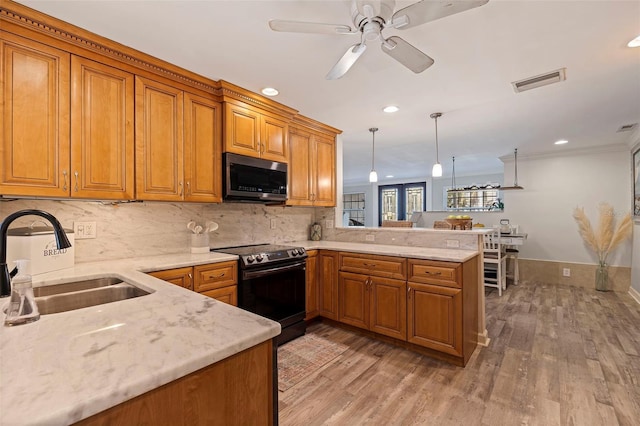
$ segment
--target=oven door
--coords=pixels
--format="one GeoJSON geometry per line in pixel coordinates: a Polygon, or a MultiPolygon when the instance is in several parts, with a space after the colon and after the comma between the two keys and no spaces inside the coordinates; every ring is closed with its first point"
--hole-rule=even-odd
{"type": "Polygon", "coordinates": [[[243,270],[239,284],[239,298],[238,303],[241,308],[281,323],[284,332],[284,328],[304,321],[306,310],[305,303],[306,271],[306,260],[290,262],[251,269],[243,270]]]}

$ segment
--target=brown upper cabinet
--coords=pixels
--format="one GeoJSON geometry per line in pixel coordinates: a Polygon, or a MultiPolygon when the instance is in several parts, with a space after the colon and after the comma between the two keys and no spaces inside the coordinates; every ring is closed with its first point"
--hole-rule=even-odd
{"type": "Polygon", "coordinates": [[[336,157],[335,132],[332,136],[316,131],[301,123],[294,123],[289,128],[290,156],[289,172],[288,205],[309,206],[335,206],[336,176],[335,167],[336,157]]]}
{"type": "Polygon", "coordinates": [[[221,125],[221,106],[219,102],[199,96],[193,95],[171,86],[144,78],[136,76],[136,198],[143,200],[221,202],[221,147],[220,143],[221,125]]]}
{"type": "Polygon", "coordinates": [[[225,107],[225,128],[224,137],[225,151],[248,156],[286,163],[288,162],[288,123],[286,119],[265,112],[247,105],[243,106],[226,102],[225,107]]]}
{"type": "Polygon", "coordinates": [[[3,74],[2,135],[1,153],[3,168],[0,194],[17,195],[111,199],[133,199],[133,75],[12,34],[1,32],[0,48],[3,74]]]}

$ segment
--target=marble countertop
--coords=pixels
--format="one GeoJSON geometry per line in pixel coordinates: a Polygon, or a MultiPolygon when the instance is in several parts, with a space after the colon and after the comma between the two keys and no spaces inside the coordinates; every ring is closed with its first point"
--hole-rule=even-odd
{"type": "Polygon", "coordinates": [[[478,255],[478,251],[473,250],[426,248],[418,247],[389,245],[346,242],[330,241],[323,240],[319,241],[306,241],[295,241],[286,244],[301,246],[308,250],[321,249],[352,252],[368,254],[396,256],[432,260],[458,262],[464,262],[478,255]]]}
{"type": "Polygon", "coordinates": [[[236,256],[216,253],[201,254],[179,254],[79,264],[72,268],[34,276],[34,286],[49,285],[72,280],[114,276],[151,292],[145,296],[52,315],[43,315],[37,322],[13,327],[0,326],[0,425],[23,425],[32,424],[61,425],[76,422],[272,338],[281,332],[278,323],[152,277],[143,272],[238,259],[236,256]]]}

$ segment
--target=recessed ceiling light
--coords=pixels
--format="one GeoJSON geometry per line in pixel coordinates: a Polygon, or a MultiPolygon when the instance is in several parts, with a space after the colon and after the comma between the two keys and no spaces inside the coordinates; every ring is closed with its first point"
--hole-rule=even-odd
{"type": "Polygon", "coordinates": [[[271,96],[275,96],[279,94],[278,90],[274,88],[270,87],[265,87],[267,88],[263,88],[261,91],[264,95],[271,96]]]}
{"type": "Polygon", "coordinates": [[[559,140],[553,143],[556,145],[560,145],[567,144],[568,142],[568,140],[559,140]]]}
{"type": "Polygon", "coordinates": [[[387,175],[384,177],[388,178],[392,178],[395,176],[393,175],[387,175]]]}
{"type": "Polygon", "coordinates": [[[640,47],[640,34],[639,36],[629,42],[627,46],[630,47],[640,47]]]}
{"type": "Polygon", "coordinates": [[[384,112],[389,113],[393,113],[398,111],[400,109],[396,106],[392,105],[390,106],[386,106],[383,110],[384,112]]]}

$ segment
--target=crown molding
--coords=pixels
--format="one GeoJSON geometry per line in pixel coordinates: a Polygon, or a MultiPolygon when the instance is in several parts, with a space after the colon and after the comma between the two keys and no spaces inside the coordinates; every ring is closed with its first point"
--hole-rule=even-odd
{"type": "MultiPolygon", "coordinates": [[[[182,83],[210,93],[215,93],[219,86],[216,82],[144,53],[120,44],[111,40],[47,15],[15,2],[6,0],[0,0],[0,21],[20,27],[46,36],[118,61],[182,83]]],[[[17,35],[25,36],[21,32],[17,35]]]]}

